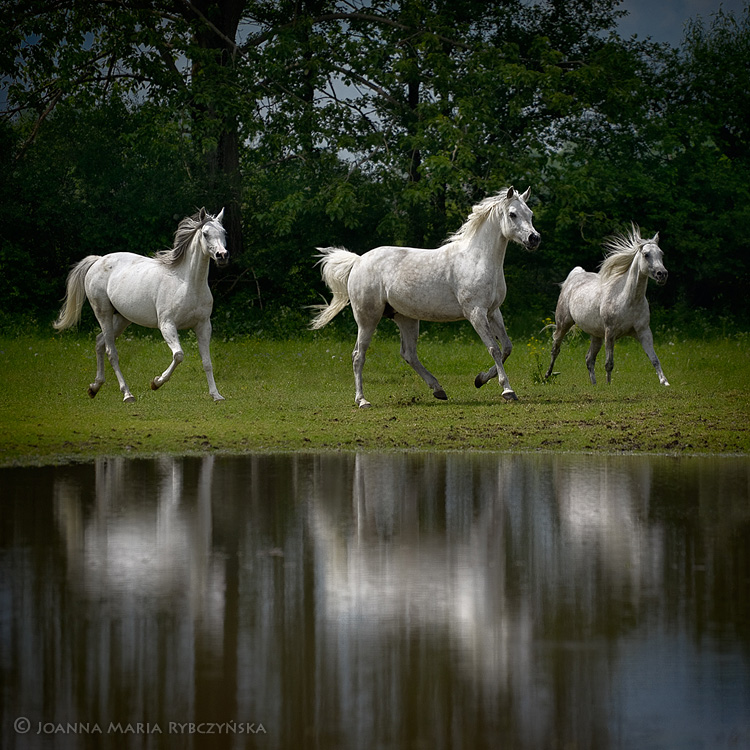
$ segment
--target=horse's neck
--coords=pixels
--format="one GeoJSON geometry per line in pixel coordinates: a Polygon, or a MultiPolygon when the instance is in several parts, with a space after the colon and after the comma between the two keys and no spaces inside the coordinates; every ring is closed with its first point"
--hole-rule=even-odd
{"type": "Polygon", "coordinates": [[[633,259],[627,272],[618,279],[612,282],[612,293],[626,301],[634,301],[645,296],[646,292],[648,277],[640,273],[639,266],[639,256],[637,253],[633,259]]]}
{"type": "Polygon", "coordinates": [[[493,226],[493,222],[486,221],[483,225],[470,241],[472,255],[478,259],[484,260],[490,264],[502,269],[507,248],[508,243],[508,239],[501,234],[496,226],[493,226]]]}
{"type": "Polygon", "coordinates": [[[202,251],[200,244],[200,239],[196,237],[191,244],[188,250],[188,255],[185,259],[183,275],[186,282],[191,286],[195,286],[207,283],[209,267],[209,260],[202,251]]]}

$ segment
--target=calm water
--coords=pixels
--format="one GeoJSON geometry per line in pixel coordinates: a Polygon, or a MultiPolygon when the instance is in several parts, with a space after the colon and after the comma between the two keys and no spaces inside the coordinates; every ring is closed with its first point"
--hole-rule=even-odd
{"type": "Polygon", "coordinates": [[[749,748],[750,740],[750,462],[746,459],[692,459],[445,454],[441,455],[296,455],[145,460],[103,459],[91,465],[0,470],[0,651],[2,748],[154,747],[371,748],[541,748],[749,748]]]}

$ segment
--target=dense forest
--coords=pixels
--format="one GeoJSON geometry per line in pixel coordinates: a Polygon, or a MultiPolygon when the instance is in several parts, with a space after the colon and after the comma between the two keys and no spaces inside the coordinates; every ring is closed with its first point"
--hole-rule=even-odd
{"type": "Polygon", "coordinates": [[[124,250],[147,254],[170,245],[178,221],[202,206],[215,213],[224,206],[231,266],[211,271],[216,328],[238,333],[288,335],[304,330],[308,310],[325,292],[314,258],[316,246],[339,244],[360,253],[380,244],[438,245],[463,222],[475,202],[507,185],[532,190],[530,202],[543,243],[535,254],[511,245],[505,262],[509,293],[503,310],[511,333],[553,312],[559,284],[575,264],[594,271],[602,258],[602,239],[636,222],[648,237],[658,231],[670,278],[666,287],[650,290],[651,305],[662,320],[691,321],[698,315],[746,326],[750,256],[750,3],[739,16],[721,11],[689,22],[679,47],[618,36],[619,0],[96,0],[16,0],[0,5],[0,201],[0,325],[34,320],[46,327],[59,306],[69,265],[86,255],[124,250]]]}

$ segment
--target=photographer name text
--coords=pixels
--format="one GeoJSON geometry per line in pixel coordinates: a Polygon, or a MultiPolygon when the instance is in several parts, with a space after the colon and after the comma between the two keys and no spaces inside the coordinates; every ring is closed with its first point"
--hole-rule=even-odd
{"type": "Polygon", "coordinates": [[[14,721],[14,730],[19,734],[54,735],[58,734],[73,735],[117,734],[126,735],[176,734],[185,735],[250,735],[268,734],[262,723],[232,721],[224,722],[181,722],[171,721],[164,724],[145,722],[110,722],[106,723],[94,722],[34,722],[24,717],[20,717],[14,721]]]}

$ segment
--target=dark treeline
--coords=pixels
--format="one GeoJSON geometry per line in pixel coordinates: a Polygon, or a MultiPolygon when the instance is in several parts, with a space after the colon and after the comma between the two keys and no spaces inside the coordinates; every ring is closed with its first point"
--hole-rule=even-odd
{"type": "Polygon", "coordinates": [[[122,250],[149,254],[170,244],[178,220],[201,206],[225,212],[232,263],[228,271],[212,270],[216,325],[239,332],[302,330],[309,306],[325,291],[314,263],[315,246],[340,244],[360,253],[382,243],[436,246],[462,223],[474,202],[504,186],[531,187],[535,224],[544,240],[535,255],[511,246],[506,261],[509,294],[503,311],[510,325],[537,322],[554,310],[558,284],[576,264],[595,271],[605,237],[636,222],[648,237],[658,231],[671,280],[649,296],[666,319],[687,321],[704,309],[712,318],[747,324],[750,253],[750,4],[740,17],[723,12],[689,23],[679,48],[617,36],[618,0],[502,0],[75,0],[17,0],[0,6],[0,73],[3,89],[0,148],[3,219],[0,223],[0,308],[5,322],[26,316],[45,324],[59,306],[69,265],[84,256],[122,250]]]}

